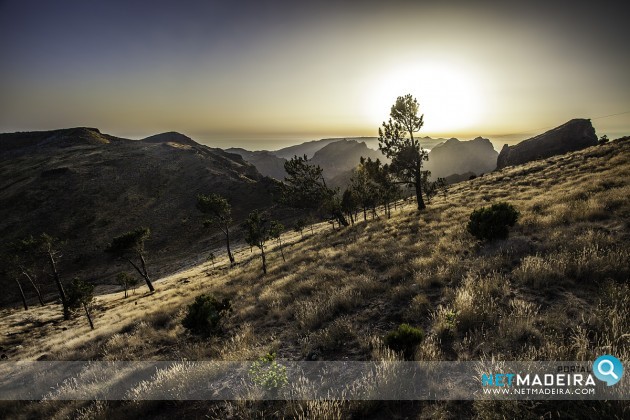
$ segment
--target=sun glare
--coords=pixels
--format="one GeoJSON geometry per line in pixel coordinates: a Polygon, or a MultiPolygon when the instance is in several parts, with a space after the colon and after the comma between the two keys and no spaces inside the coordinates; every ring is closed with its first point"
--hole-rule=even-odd
{"type": "Polygon", "coordinates": [[[379,124],[389,118],[389,110],[397,97],[405,94],[410,93],[417,99],[420,105],[420,112],[424,114],[425,124],[422,131],[429,133],[451,133],[465,129],[478,122],[482,109],[482,99],[476,82],[471,75],[457,68],[434,64],[420,64],[408,67],[391,71],[374,84],[375,89],[370,91],[365,103],[366,107],[366,113],[371,123],[379,124]]]}

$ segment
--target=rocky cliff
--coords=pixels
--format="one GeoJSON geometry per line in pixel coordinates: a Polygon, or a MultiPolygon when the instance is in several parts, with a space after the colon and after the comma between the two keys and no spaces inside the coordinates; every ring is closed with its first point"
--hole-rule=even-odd
{"type": "Polygon", "coordinates": [[[586,119],[573,119],[562,125],[537,136],[523,141],[513,146],[504,145],[497,159],[497,169],[520,164],[561,154],[586,148],[597,144],[598,140],[590,120],[586,119]]]}

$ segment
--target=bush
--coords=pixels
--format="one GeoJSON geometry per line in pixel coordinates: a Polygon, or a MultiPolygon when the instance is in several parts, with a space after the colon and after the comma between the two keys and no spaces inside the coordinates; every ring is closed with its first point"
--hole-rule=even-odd
{"type": "Polygon", "coordinates": [[[218,330],[220,320],[230,308],[230,303],[228,299],[224,299],[219,302],[214,296],[205,294],[196,297],[195,302],[188,306],[188,310],[186,316],[182,321],[182,325],[194,334],[206,336],[213,334],[218,330]]]}
{"type": "Polygon", "coordinates": [[[508,227],[514,226],[518,218],[519,214],[517,210],[511,205],[504,202],[494,204],[488,208],[484,207],[473,211],[471,215],[467,228],[472,235],[481,240],[485,240],[504,239],[508,237],[508,227]]]}
{"type": "Polygon", "coordinates": [[[414,352],[416,346],[421,343],[424,338],[424,333],[421,329],[412,327],[407,323],[402,324],[396,329],[387,334],[385,338],[385,344],[393,350],[398,351],[403,353],[406,359],[412,359],[414,352]]]}

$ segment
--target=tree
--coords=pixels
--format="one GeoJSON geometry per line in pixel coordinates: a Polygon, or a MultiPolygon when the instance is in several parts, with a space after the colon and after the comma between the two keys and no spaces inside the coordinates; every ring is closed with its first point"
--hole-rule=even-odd
{"type": "Polygon", "coordinates": [[[353,214],[357,207],[357,203],[355,195],[351,189],[347,188],[343,193],[341,203],[342,211],[348,215],[350,219],[352,226],[355,222],[353,214]]]}
{"type": "Polygon", "coordinates": [[[351,181],[351,187],[352,193],[356,199],[357,203],[363,210],[364,221],[367,221],[367,208],[375,208],[377,200],[377,190],[374,185],[370,180],[367,169],[364,164],[363,159],[360,165],[355,169],[351,181]]]}
{"type": "MultiPolygon", "coordinates": [[[[31,236],[20,241],[15,245],[22,255],[29,259],[35,261],[39,259],[43,256],[50,269],[50,275],[57,287],[62,306],[64,320],[70,320],[70,311],[68,306],[67,297],[62,283],[59,274],[57,267],[58,260],[61,255],[59,249],[61,242],[57,239],[43,232],[39,237],[35,238],[31,236]]],[[[22,271],[29,280],[38,293],[40,301],[43,304],[39,290],[26,270],[22,271]]]]}
{"type": "Polygon", "coordinates": [[[336,196],[338,191],[327,187],[323,174],[323,170],[317,165],[309,165],[307,155],[301,157],[295,156],[285,163],[284,167],[287,174],[283,187],[282,202],[287,205],[296,208],[308,209],[321,211],[322,210],[328,211],[341,225],[345,226],[349,225],[342,212],[339,200],[336,196]]]}
{"type": "Polygon", "coordinates": [[[93,330],[94,326],[90,312],[90,307],[94,299],[94,285],[79,278],[74,278],[68,289],[68,306],[74,310],[76,310],[83,307],[91,329],[93,330]]]}
{"type": "Polygon", "coordinates": [[[215,265],[215,258],[216,258],[214,253],[212,251],[208,256],[208,260],[211,261],[212,265],[213,269],[215,265]]]}
{"type": "Polygon", "coordinates": [[[430,171],[423,171],[423,188],[425,195],[427,199],[427,203],[430,203],[432,198],[437,195],[441,192],[445,198],[448,188],[445,178],[439,178],[435,181],[429,181],[430,171]]]}
{"type": "Polygon", "coordinates": [[[302,218],[297,219],[294,226],[294,231],[300,233],[302,238],[304,237],[303,232],[303,231],[308,225],[308,223],[307,219],[302,217],[302,218]]]}
{"type": "Polygon", "coordinates": [[[287,262],[283,251],[283,246],[282,242],[281,235],[284,230],[284,226],[280,223],[276,221],[271,221],[270,224],[270,237],[277,240],[278,242],[283,262],[287,262]]]}
{"type": "Polygon", "coordinates": [[[391,201],[395,199],[400,193],[395,181],[392,177],[390,170],[389,165],[381,165],[379,158],[372,162],[371,158],[365,159],[362,157],[360,160],[360,167],[365,171],[373,196],[371,199],[375,202],[373,209],[375,212],[375,204],[379,202],[384,206],[387,216],[391,218],[391,212],[389,206],[391,201]]]}
{"type": "Polygon", "coordinates": [[[383,122],[382,126],[379,130],[379,148],[386,156],[392,160],[390,167],[391,172],[395,174],[400,183],[405,183],[415,188],[418,210],[426,209],[422,195],[422,172],[423,162],[428,160],[428,154],[421,146],[418,140],[414,138],[413,133],[418,132],[423,125],[423,115],[418,116],[419,106],[417,100],[409,94],[398,97],[390,112],[390,118],[387,123],[383,122]]]}
{"type": "Polygon", "coordinates": [[[209,217],[204,222],[205,227],[216,226],[221,230],[225,236],[227,252],[231,265],[235,264],[235,260],[230,247],[230,225],[232,222],[231,211],[231,207],[227,199],[217,194],[212,193],[208,195],[200,194],[197,197],[197,209],[209,217]]]}
{"type": "Polygon", "coordinates": [[[134,277],[125,272],[122,272],[118,274],[116,279],[118,284],[123,288],[124,292],[124,298],[128,298],[128,289],[131,287],[135,288],[138,284],[138,280],[134,277]]]}
{"type": "Polygon", "coordinates": [[[28,305],[26,296],[20,278],[24,275],[30,280],[37,293],[41,305],[44,306],[39,289],[34,283],[30,274],[26,270],[18,252],[12,245],[9,250],[0,255],[0,263],[1,273],[15,281],[21,297],[24,309],[28,311],[28,305]]]}
{"type": "Polygon", "coordinates": [[[136,271],[143,277],[151,293],[155,291],[147,271],[144,255],[144,243],[150,235],[150,228],[138,228],[133,231],[131,231],[114,238],[104,251],[111,254],[115,257],[124,259],[129,262],[136,271]],[[140,262],[140,267],[133,262],[132,258],[138,258],[140,262]]]}
{"type": "Polygon", "coordinates": [[[246,234],[245,239],[250,246],[255,246],[259,248],[261,252],[263,274],[267,273],[265,249],[265,243],[271,238],[271,223],[266,214],[261,212],[258,210],[254,210],[249,215],[245,223],[245,230],[246,234]]]}

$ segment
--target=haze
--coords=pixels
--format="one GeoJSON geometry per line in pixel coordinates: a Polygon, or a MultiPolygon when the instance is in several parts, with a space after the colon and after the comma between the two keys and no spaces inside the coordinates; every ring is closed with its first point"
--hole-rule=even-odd
{"type": "Polygon", "coordinates": [[[374,136],[396,97],[409,92],[418,98],[426,123],[421,135],[468,138],[481,135],[497,139],[525,138],[576,117],[592,118],[598,134],[619,135],[630,134],[630,89],[626,80],[630,59],[626,43],[624,14],[614,2],[553,4],[530,2],[496,5],[462,2],[314,2],[102,1],[0,1],[0,132],[38,130],[89,125],[122,137],[140,138],[163,131],[179,131],[209,145],[272,149],[296,141],[327,137],[374,136]]]}

